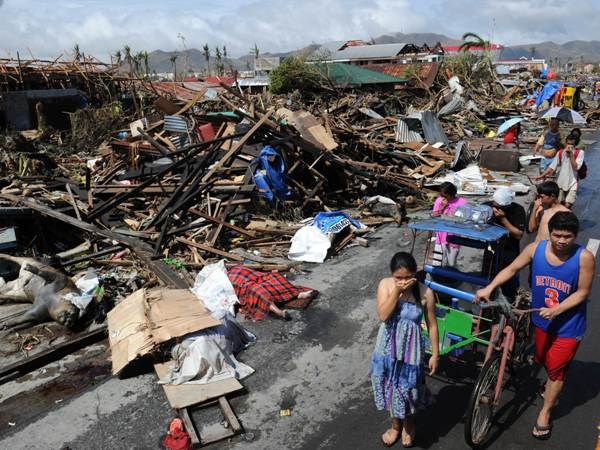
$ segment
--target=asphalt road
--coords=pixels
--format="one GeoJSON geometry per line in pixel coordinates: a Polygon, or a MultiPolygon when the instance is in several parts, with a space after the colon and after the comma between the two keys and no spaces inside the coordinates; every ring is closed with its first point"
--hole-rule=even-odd
{"type": "MultiPolygon", "coordinates": [[[[375,313],[375,290],[379,279],[388,273],[388,262],[393,252],[407,248],[397,246],[403,231],[392,225],[375,232],[368,250],[361,247],[347,249],[339,256],[296,278],[297,282],[320,290],[322,294],[306,311],[296,312],[293,322],[269,319],[260,323],[245,323],[258,337],[258,342],[238,358],[256,369],[256,373],[244,380],[245,391],[230,400],[247,434],[207,448],[222,449],[381,449],[380,436],[389,424],[387,413],[375,411],[369,379],[369,362],[379,323],[375,313]],[[280,417],[281,409],[291,409],[291,416],[280,417]]],[[[17,421],[8,432],[0,433],[0,448],[23,449],[158,449],[171,415],[164,395],[153,373],[122,380],[111,377],[57,403],[49,412],[28,415],[25,424],[17,421]]],[[[502,415],[492,430],[489,449],[590,449],[594,447],[597,425],[600,420],[600,345],[600,297],[598,280],[588,308],[588,331],[574,362],[560,403],[555,411],[553,438],[546,442],[535,441],[530,434],[541,401],[533,394],[535,383],[523,383],[507,392],[502,415]]],[[[469,381],[451,383],[428,378],[428,384],[434,396],[432,405],[417,416],[417,443],[420,448],[443,449],[464,449],[463,418],[472,386],[469,381]]],[[[600,190],[600,145],[586,155],[590,169],[575,209],[584,226],[578,241],[584,244],[599,235],[600,190]]],[[[220,421],[214,414],[197,412],[194,419],[201,425],[220,421]]],[[[21,388],[17,383],[0,388],[0,399],[21,388]]],[[[1,420],[12,420],[11,411],[3,410],[0,403],[1,420]]],[[[36,383],[42,383],[46,370],[32,375],[36,383]]],[[[415,249],[415,256],[423,253],[421,241],[415,249]]]]}
{"type": "MultiPolygon", "coordinates": [[[[595,446],[597,434],[596,426],[600,424],[600,293],[600,281],[596,275],[593,292],[588,305],[588,330],[573,362],[559,403],[554,412],[554,428],[551,440],[543,442],[531,438],[531,430],[542,402],[532,393],[537,384],[532,382],[513,387],[508,391],[501,409],[501,416],[490,432],[490,440],[481,448],[498,449],[591,449],[595,446]]],[[[417,416],[417,447],[431,449],[467,449],[463,436],[465,411],[472,385],[460,383],[454,384],[429,378],[428,385],[435,396],[435,403],[417,416]]],[[[347,448],[360,449],[381,448],[379,436],[388,426],[387,414],[375,411],[370,395],[364,395],[357,401],[351,401],[342,409],[346,411],[324,426],[324,431],[300,447],[307,450],[315,448],[347,448]]],[[[583,245],[594,245],[594,239],[600,239],[600,170],[600,141],[586,152],[586,160],[589,168],[588,177],[583,182],[574,210],[581,222],[581,230],[577,241],[583,245]]],[[[540,380],[545,379],[541,371],[538,375],[540,380]]],[[[368,391],[369,386],[366,381],[363,388],[368,391]]]]}

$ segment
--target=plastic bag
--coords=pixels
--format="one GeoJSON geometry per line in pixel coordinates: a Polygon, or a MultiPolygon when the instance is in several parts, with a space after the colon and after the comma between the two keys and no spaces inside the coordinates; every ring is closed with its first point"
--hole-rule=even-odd
{"type": "Polygon", "coordinates": [[[224,259],[217,263],[211,264],[204,267],[197,275],[194,285],[191,290],[204,304],[211,312],[222,310],[230,311],[234,315],[234,305],[239,302],[233,287],[228,277],[224,259]]]}
{"type": "Polygon", "coordinates": [[[316,263],[322,263],[326,258],[328,250],[331,245],[329,238],[324,234],[315,225],[307,225],[298,230],[292,238],[290,248],[288,252],[288,258],[295,261],[311,262],[316,263]]]}

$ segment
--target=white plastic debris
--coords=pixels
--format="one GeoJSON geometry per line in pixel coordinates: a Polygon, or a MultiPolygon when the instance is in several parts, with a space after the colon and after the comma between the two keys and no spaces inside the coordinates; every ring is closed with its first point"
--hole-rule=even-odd
{"type": "Polygon", "coordinates": [[[324,234],[315,225],[307,225],[298,230],[292,238],[290,248],[288,252],[288,258],[295,261],[311,262],[316,263],[322,263],[326,258],[328,250],[331,246],[329,238],[324,234]]]}
{"type": "Polygon", "coordinates": [[[191,290],[204,304],[211,312],[223,310],[228,311],[234,314],[234,305],[239,302],[233,287],[228,277],[224,259],[216,263],[207,265],[200,271],[196,277],[194,285],[191,290]]]}

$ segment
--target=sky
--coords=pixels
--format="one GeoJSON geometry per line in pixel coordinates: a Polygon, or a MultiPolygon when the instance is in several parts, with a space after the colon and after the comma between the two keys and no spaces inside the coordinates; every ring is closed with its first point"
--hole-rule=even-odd
{"type": "Polygon", "coordinates": [[[256,44],[262,53],[296,50],[310,44],[334,40],[365,39],[395,32],[431,32],[458,38],[467,31],[478,33],[483,37],[505,45],[536,43],[549,40],[560,43],[572,40],[587,40],[600,39],[595,18],[600,17],[600,0],[313,0],[59,0],[0,0],[0,57],[13,56],[46,58],[70,54],[76,42],[84,53],[107,59],[108,55],[127,44],[135,51],[160,49],[170,51],[201,47],[207,42],[211,48],[226,45],[231,56],[245,55],[256,44]]]}

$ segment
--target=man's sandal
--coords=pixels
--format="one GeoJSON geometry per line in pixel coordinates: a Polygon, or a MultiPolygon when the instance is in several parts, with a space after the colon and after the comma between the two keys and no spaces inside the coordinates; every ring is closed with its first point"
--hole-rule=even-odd
{"type": "Polygon", "coordinates": [[[539,425],[536,421],[532,435],[533,437],[539,440],[546,440],[550,439],[552,431],[552,423],[546,426],[543,426],[539,425]],[[543,434],[535,434],[536,430],[538,432],[546,432],[543,434]]]}

